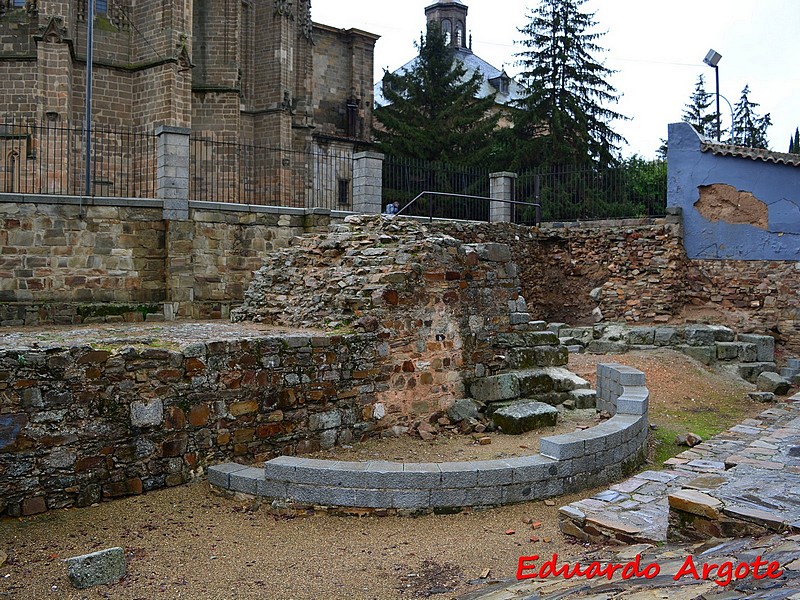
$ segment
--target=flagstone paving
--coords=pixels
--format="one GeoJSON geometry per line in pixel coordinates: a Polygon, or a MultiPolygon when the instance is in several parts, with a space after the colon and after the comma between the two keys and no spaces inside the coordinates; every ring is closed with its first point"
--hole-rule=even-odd
{"type": "MultiPolygon", "coordinates": [[[[800,394],[667,461],[665,471],[644,471],[590,498],[560,508],[560,525],[563,532],[587,542],[604,544],[605,548],[587,554],[581,563],[623,564],[641,554],[640,565],[657,564],[661,573],[652,579],[637,575],[624,581],[618,573],[613,579],[584,577],[511,580],[499,582],[462,597],[462,600],[503,600],[519,598],[546,600],[577,598],[643,600],[713,598],[728,600],[748,598],[770,600],[786,598],[800,599],[800,394]],[[702,564],[753,562],[758,557],[780,563],[781,577],[755,577],[752,568],[740,579],[723,586],[715,581],[720,572],[711,571],[708,579],[702,579],[702,564]],[[701,576],[696,580],[690,572],[675,580],[688,557],[692,556],[701,576]]],[[[551,556],[542,556],[532,563],[539,566],[551,556]]],[[[526,569],[523,574],[536,574],[536,569],[526,569]]]]}

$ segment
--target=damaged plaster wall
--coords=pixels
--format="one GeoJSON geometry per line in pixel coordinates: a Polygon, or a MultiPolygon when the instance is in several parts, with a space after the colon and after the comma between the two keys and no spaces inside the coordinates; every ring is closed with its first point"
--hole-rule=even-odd
{"type": "Polygon", "coordinates": [[[700,197],[694,205],[697,210],[704,218],[713,223],[720,222],[749,225],[768,231],[769,213],[767,204],[758,199],[751,193],[737,190],[733,187],[725,184],[699,185],[699,193],[700,197]]]}
{"type": "Polygon", "coordinates": [[[778,164],[763,152],[718,147],[726,152],[717,152],[713,144],[705,143],[689,124],[679,123],[669,125],[668,180],[668,205],[683,208],[684,245],[689,259],[716,259],[800,261],[800,167],[789,164],[778,164]]]}

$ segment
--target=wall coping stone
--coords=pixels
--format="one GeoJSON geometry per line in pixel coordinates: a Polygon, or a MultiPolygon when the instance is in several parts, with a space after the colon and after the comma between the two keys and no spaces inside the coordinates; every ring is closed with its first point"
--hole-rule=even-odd
{"type": "Polygon", "coordinates": [[[604,398],[604,408],[616,414],[612,418],[589,429],[540,439],[541,454],[503,459],[463,462],[425,463],[398,463],[386,461],[353,462],[281,456],[266,462],[263,469],[248,468],[234,463],[226,463],[210,467],[208,477],[212,486],[236,492],[329,506],[415,510],[422,511],[436,508],[507,504],[559,495],[568,489],[576,491],[621,476],[623,463],[637,462],[647,441],[648,427],[647,405],[649,393],[644,385],[644,373],[620,364],[598,364],[598,397],[604,398]]]}
{"type": "Polygon", "coordinates": [[[91,197],[56,195],[14,194],[0,193],[0,203],[43,204],[90,206],[105,206],[162,209],[164,204],[162,199],[103,197],[97,196],[91,197]]]}
{"type": "Polygon", "coordinates": [[[155,135],[158,136],[162,134],[162,133],[175,134],[189,135],[192,133],[192,129],[190,128],[175,126],[164,125],[160,125],[155,128],[155,135]]]}

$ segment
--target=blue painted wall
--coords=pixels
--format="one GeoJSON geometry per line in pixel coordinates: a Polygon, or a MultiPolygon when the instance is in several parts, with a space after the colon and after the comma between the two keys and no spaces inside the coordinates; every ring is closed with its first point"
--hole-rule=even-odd
{"type": "Polygon", "coordinates": [[[688,257],[694,259],[722,259],[800,261],[800,167],[772,163],[747,157],[721,156],[701,151],[702,139],[688,123],[678,123],[669,125],[668,158],[668,205],[680,207],[683,211],[684,243],[688,257]],[[749,192],[768,206],[769,216],[768,231],[749,225],[708,221],[693,206],[700,199],[699,186],[726,184],[739,190],[749,192]]]}

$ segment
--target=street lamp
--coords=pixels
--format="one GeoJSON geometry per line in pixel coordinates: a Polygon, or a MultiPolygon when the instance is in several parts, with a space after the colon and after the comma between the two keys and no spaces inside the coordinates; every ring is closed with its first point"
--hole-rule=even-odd
{"type": "Polygon", "coordinates": [[[705,64],[715,69],[716,81],[716,99],[717,133],[717,141],[719,142],[721,138],[721,128],[720,105],[720,97],[719,74],[718,63],[722,57],[719,53],[712,49],[710,49],[703,61],[705,64]]]}

